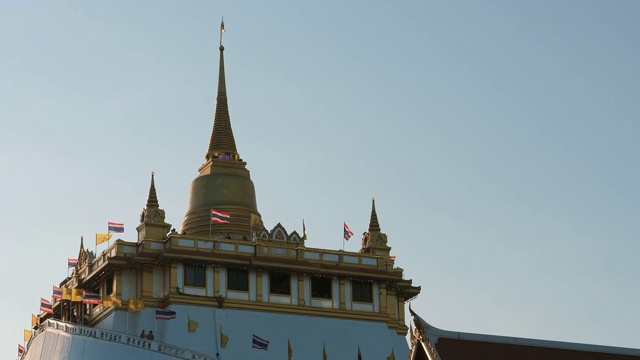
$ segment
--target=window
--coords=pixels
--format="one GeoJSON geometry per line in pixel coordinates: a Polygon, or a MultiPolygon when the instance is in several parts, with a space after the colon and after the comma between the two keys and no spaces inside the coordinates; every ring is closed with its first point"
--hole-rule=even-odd
{"type": "Polygon", "coordinates": [[[274,294],[285,295],[291,295],[291,280],[289,274],[277,273],[269,273],[270,293],[274,294]]]}
{"type": "Polygon", "coordinates": [[[373,302],[373,291],[371,282],[367,282],[352,280],[352,297],[353,301],[370,303],[373,302]]]}
{"type": "Polygon", "coordinates": [[[244,269],[237,269],[229,268],[227,272],[227,289],[230,290],[244,291],[248,291],[248,271],[244,269]]]}
{"type": "Polygon", "coordinates": [[[114,280],[113,276],[109,276],[111,277],[108,277],[105,283],[105,294],[107,295],[111,295],[113,294],[113,290],[114,280]]]}
{"type": "Polygon", "coordinates": [[[328,299],[332,298],[332,293],[331,278],[319,277],[313,276],[311,279],[311,296],[315,298],[323,298],[328,299]]]}
{"type": "Polygon", "coordinates": [[[205,272],[205,267],[202,265],[185,265],[185,273],[184,282],[185,286],[205,287],[205,281],[206,277],[205,272]]]}

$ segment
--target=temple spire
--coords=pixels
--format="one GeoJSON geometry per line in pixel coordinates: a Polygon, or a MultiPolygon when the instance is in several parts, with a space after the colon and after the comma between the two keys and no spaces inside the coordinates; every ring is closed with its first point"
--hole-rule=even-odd
{"type": "Polygon", "coordinates": [[[368,229],[369,233],[374,232],[374,231],[379,232],[381,231],[377,216],[376,210],[375,207],[375,198],[376,197],[372,198],[372,208],[370,220],[369,227],[368,229]]]}
{"type": "Polygon", "coordinates": [[[154,207],[159,207],[159,204],[156,192],[154,180],[154,172],[152,172],[151,175],[151,184],[150,186],[148,199],[146,205],[147,208],[154,207]]]}
{"type": "Polygon", "coordinates": [[[222,34],[226,31],[222,20],[220,31],[220,44],[219,48],[220,52],[219,71],[217,101],[213,129],[207,154],[205,159],[208,161],[214,158],[218,158],[224,160],[238,160],[239,158],[237,151],[229,116],[226,88],[224,61],[224,47],[222,44],[222,34]]]}

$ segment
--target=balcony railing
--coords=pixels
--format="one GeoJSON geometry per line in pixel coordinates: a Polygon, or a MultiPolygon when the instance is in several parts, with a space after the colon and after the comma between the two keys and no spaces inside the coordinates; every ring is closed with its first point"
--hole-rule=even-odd
{"type": "Polygon", "coordinates": [[[41,324],[35,336],[49,329],[63,332],[79,336],[83,336],[104,341],[117,343],[163,354],[186,360],[216,360],[216,358],[194,352],[190,350],[159,342],[145,339],[139,337],[112,331],[73,324],[49,319],[41,324]]]}

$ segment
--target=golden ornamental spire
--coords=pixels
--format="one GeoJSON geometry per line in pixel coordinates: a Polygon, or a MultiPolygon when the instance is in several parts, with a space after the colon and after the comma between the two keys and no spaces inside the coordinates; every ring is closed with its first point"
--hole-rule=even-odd
{"type": "Polygon", "coordinates": [[[206,161],[198,170],[199,175],[192,183],[188,210],[184,218],[180,233],[190,235],[205,236],[219,233],[228,234],[234,238],[252,238],[253,226],[257,224],[262,230],[263,226],[257,207],[255,189],[245,162],[240,157],[237,151],[230,120],[227,99],[224,60],[224,47],[222,43],[222,37],[226,30],[223,20],[220,26],[220,57],[217,99],[213,126],[209,146],[205,157],[206,161]],[[211,225],[211,209],[230,214],[231,222],[223,224],[217,224],[213,229],[211,225]]]}
{"type": "Polygon", "coordinates": [[[208,161],[216,158],[220,160],[229,160],[236,161],[240,158],[236,148],[235,140],[231,126],[227,99],[225,75],[224,60],[224,47],[222,44],[222,34],[227,31],[224,26],[224,22],[222,20],[220,30],[220,53],[219,74],[217,100],[214,120],[214,124],[209,146],[205,159],[208,161]]]}
{"type": "Polygon", "coordinates": [[[154,207],[159,207],[159,204],[155,187],[154,178],[155,173],[153,171],[151,174],[151,183],[149,191],[149,193],[146,206],[147,208],[154,207]]]}
{"type": "Polygon", "coordinates": [[[375,197],[373,197],[372,200],[372,207],[369,226],[368,230],[370,234],[373,230],[374,231],[380,232],[381,231],[377,216],[376,210],[375,207],[375,197]]]}

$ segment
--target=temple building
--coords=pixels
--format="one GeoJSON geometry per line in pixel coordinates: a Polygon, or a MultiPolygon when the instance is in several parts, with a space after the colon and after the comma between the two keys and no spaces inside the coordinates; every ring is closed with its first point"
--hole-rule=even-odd
{"type": "Polygon", "coordinates": [[[411,320],[405,313],[409,301],[415,299],[421,291],[395,264],[390,252],[392,242],[382,230],[374,200],[371,205],[368,230],[363,236],[361,249],[356,252],[309,247],[305,231],[289,231],[280,223],[267,228],[258,209],[255,190],[246,162],[241,157],[233,135],[227,99],[223,45],[221,40],[217,100],[210,141],[204,152],[204,161],[191,185],[188,209],[179,232],[166,222],[164,209],[159,205],[162,193],[169,190],[155,184],[162,177],[151,172],[149,189],[137,229],[137,241],[116,240],[100,255],[90,251],[81,239],[76,263],[70,264],[73,272],[54,286],[52,300],[42,299],[41,314],[33,318],[33,332],[20,358],[30,360],[124,360],[305,359],[516,360],[568,359],[617,360],[640,359],[640,350],[624,348],[455,332],[435,328],[409,308],[411,320]]]}
{"type": "Polygon", "coordinates": [[[181,228],[177,232],[165,220],[165,212],[160,206],[162,189],[156,186],[157,177],[152,172],[146,203],[137,228],[137,242],[117,240],[100,254],[93,254],[81,241],[77,263],[71,275],[59,282],[51,305],[43,304],[43,312],[35,321],[34,335],[28,344],[23,359],[202,359],[303,359],[408,358],[410,350],[406,338],[408,331],[404,305],[419,294],[420,288],[404,277],[403,270],[394,266],[386,234],[382,232],[373,200],[371,210],[368,233],[359,252],[313,248],[308,246],[305,232],[289,231],[279,224],[267,229],[258,210],[255,190],[246,162],[240,157],[232,131],[227,99],[223,44],[220,53],[217,101],[211,138],[205,153],[205,160],[191,186],[188,209],[181,228]]]}

